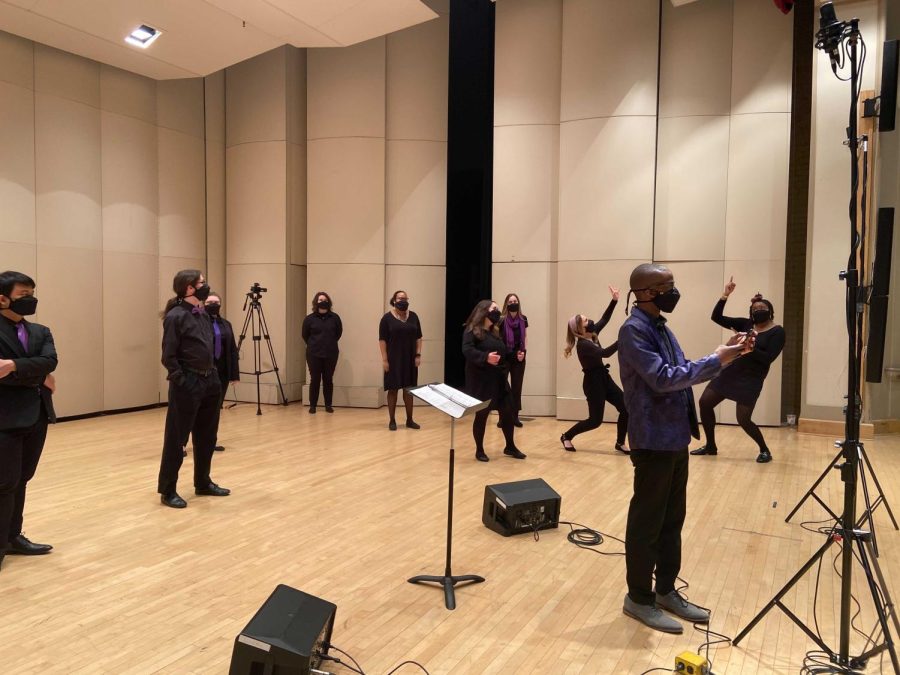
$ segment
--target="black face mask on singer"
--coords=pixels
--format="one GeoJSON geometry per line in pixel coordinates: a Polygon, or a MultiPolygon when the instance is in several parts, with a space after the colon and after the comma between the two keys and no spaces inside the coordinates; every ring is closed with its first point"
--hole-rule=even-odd
{"type": "Polygon", "coordinates": [[[205,305],[205,309],[208,314],[213,317],[218,317],[220,313],[221,305],[216,303],[214,303],[205,305]]]}
{"type": "Polygon", "coordinates": [[[519,307],[520,307],[519,303],[509,303],[507,306],[507,310],[510,312],[515,312],[515,313],[519,312],[519,307]]]}
{"type": "Polygon", "coordinates": [[[30,316],[35,314],[38,302],[37,298],[34,296],[26,296],[19,298],[11,301],[11,302],[7,309],[21,316],[30,316]]]}
{"type": "Polygon", "coordinates": [[[210,288],[208,284],[206,284],[198,288],[195,288],[195,292],[194,297],[195,297],[202,302],[206,301],[210,294],[210,288]]]}
{"type": "Polygon", "coordinates": [[[494,309],[487,313],[487,318],[490,320],[492,324],[497,324],[501,317],[501,313],[499,309],[494,309]]]}
{"type": "Polygon", "coordinates": [[[319,309],[326,310],[330,310],[332,305],[333,304],[329,301],[325,300],[322,300],[317,303],[317,308],[319,309]]]}
{"type": "Polygon", "coordinates": [[[754,324],[763,324],[770,320],[771,316],[769,310],[758,310],[753,312],[751,316],[754,324]]]}
{"type": "Polygon", "coordinates": [[[395,301],[394,305],[397,310],[404,312],[408,309],[409,305],[409,301],[404,299],[400,299],[395,301]]]}
{"type": "MultiPolygon", "coordinates": [[[[663,293],[658,294],[650,300],[661,312],[670,313],[674,310],[681,296],[677,288],[673,286],[673,288],[663,293]]],[[[634,292],[650,290],[648,287],[641,289],[630,289],[629,296],[634,292]]]]}

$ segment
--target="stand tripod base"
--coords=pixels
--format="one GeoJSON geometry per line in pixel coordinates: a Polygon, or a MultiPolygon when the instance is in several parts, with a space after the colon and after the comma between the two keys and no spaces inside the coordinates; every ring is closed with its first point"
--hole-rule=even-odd
{"type": "Polygon", "coordinates": [[[446,609],[451,610],[456,608],[455,594],[454,587],[459,584],[463,584],[480,583],[486,581],[483,577],[476,575],[472,575],[452,576],[448,575],[442,576],[420,575],[408,579],[408,583],[434,583],[442,586],[444,590],[446,609]]]}

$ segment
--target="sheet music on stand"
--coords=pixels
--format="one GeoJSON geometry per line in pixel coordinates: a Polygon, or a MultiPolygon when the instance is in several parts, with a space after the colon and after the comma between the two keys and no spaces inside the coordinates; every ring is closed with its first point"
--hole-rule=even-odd
{"type": "Polygon", "coordinates": [[[443,383],[431,383],[409,390],[413,395],[417,397],[449,415],[455,419],[459,419],[470,412],[479,410],[484,407],[483,402],[443,383]]]}

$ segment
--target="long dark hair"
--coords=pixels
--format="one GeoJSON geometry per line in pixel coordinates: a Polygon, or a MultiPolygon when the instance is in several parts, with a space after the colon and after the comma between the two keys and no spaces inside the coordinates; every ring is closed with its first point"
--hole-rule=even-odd
{"type": "MultiPolygon", "coordinates": [[[[470,314],[464,325],[464,330],[472,332],[478,340],[484,339],[486,332],[484,326],[484,322],[494,301],[490,299],[486,299],[478,302],[470,314]]],[[[491,333],[498,337],[499,333],[497,326],[495,325],[490,328],[491,333]]]]}
{"type": "Polygon", "coordinates": [[[332,300],[330,296],[327,292],[323,291],[319,291],[314,294],[311,303],[312,312],[316,312],[318,308],[317,305],[318,298],[321,296],[325,296],[328,302],[333,305],[332,300]]]}
{"type": "Polygon", "coordinates": [[[186,295],[188,286],[196,286],[202,274],[201,270],[193,269],[186,269],[176,273],[173,280],[173,290],[176,296],[168,300],[161,314],[162,319],[177,305],[182,302],[186,295]]]}

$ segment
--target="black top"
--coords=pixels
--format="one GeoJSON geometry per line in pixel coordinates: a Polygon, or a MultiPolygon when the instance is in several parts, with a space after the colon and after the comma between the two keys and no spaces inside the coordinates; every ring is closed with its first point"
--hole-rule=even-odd
{"type": "Polygon", "coordinates": [[[600,319],[595,324],[595,333],[599,334],[602,330],[609,322],[618,301],[614,299],[612,299],[600,319]]]}
{"type": "Polygon", "coordinates": [[[492,407],[497,407],[501,399],[510,392],[508,380],[510,359],[515,358],[515,353],[508,350],[504,340],[488,331],[484,332],[484,338],[478,339],[472,331],[465,331],[462,340],[462,350],[465,360],[465,393],[481,400],[492,400],[492,407]],[[488,355],[492,352],[497,352],[501,358],[497,365],[488,364],[488,355]]]}
{"type": "MultiPolygon", "coordinates": [[[[783,349],[785,341],[785,332],[782,326],[774,325],[773,327],[757,334],[754,350],[740,357],[722,371],[710,384],[716,392],[739,403],[751,404],[755,402],[761,392],[764,380],[768,373],[772,362],[777,359],[783,349]]],[[[753,328],[753,321],[747,317],[729,317],[722,315],[727,300],[720,299],[715,306],[711,317],[714,322],[725,328],[741,332],[745,332],[753,328]]]]}
{"type": "Polygon", "coordinates": [[[164,318],[163,325],[162,356],[161,362],[168,372],[168,379],[178,386],[184,382],[185,368],[198,371],[208,371],[214,368],[213,333],[210,317],[203,311],[195,311],[193,304],[182,302],[173,307],[164,318]]]}
{"type": "Polygon", "coordinates": [[[307,345],[307,357],[324,358],[336,358],[339,353],[338,342],[342,335],[342,324],[340,316],[330,310],[324,313],[315,312],[306,316],[302,324],[301,336],[307,345]]]}
{"type": "Polygon", "coordinates": [[[602,369],[606,371],[608,367],[602,360],[611,356],[618,350],[618,341],[608,347],[604,348],[599,344],[587,338],[578,338],[576,345],[576,350],[583,372],[588,373],[592,371],[602,369]]]}
{"type": "Polygon", "coordinates": [[[422,339],[422,331],[418,317],[415,312],[408,310],[407,320],[403,321],[395,317],[392,312],[387,312],[382,318],[379,325],[379,341],[385,341],[389,366],[389,371],[384,374],[384,389],[389,391],[417,385],[418,370],[415,364],[416,348],[417,340],[422,339]]]}
{"type": "Polygon", "coordinates": [[[12,359],[16,365],[15,371],[0,379],[0,431],[26,429],[37,423],[43,410],[51,422],[55,420],[51,391],[42,384],[47,376],[57,368],[58,358],[50,329],[42,325],[22,320],[28,336],[28,348],[24,349],[18,338],[16,323],[0,314],[0,359],[12,359]]]}
{"type": "Polygon", "coordinates": [[[230,321],[221,316],[215,318],[211,317],[213,324],[217,324],[221,332],[222,348],[221,357],[215,361],[216,368],[225,376],[225,382],[239,381],[240,377],[239,364],[239,356],[235,339],[233,328],[230,321]]]}

